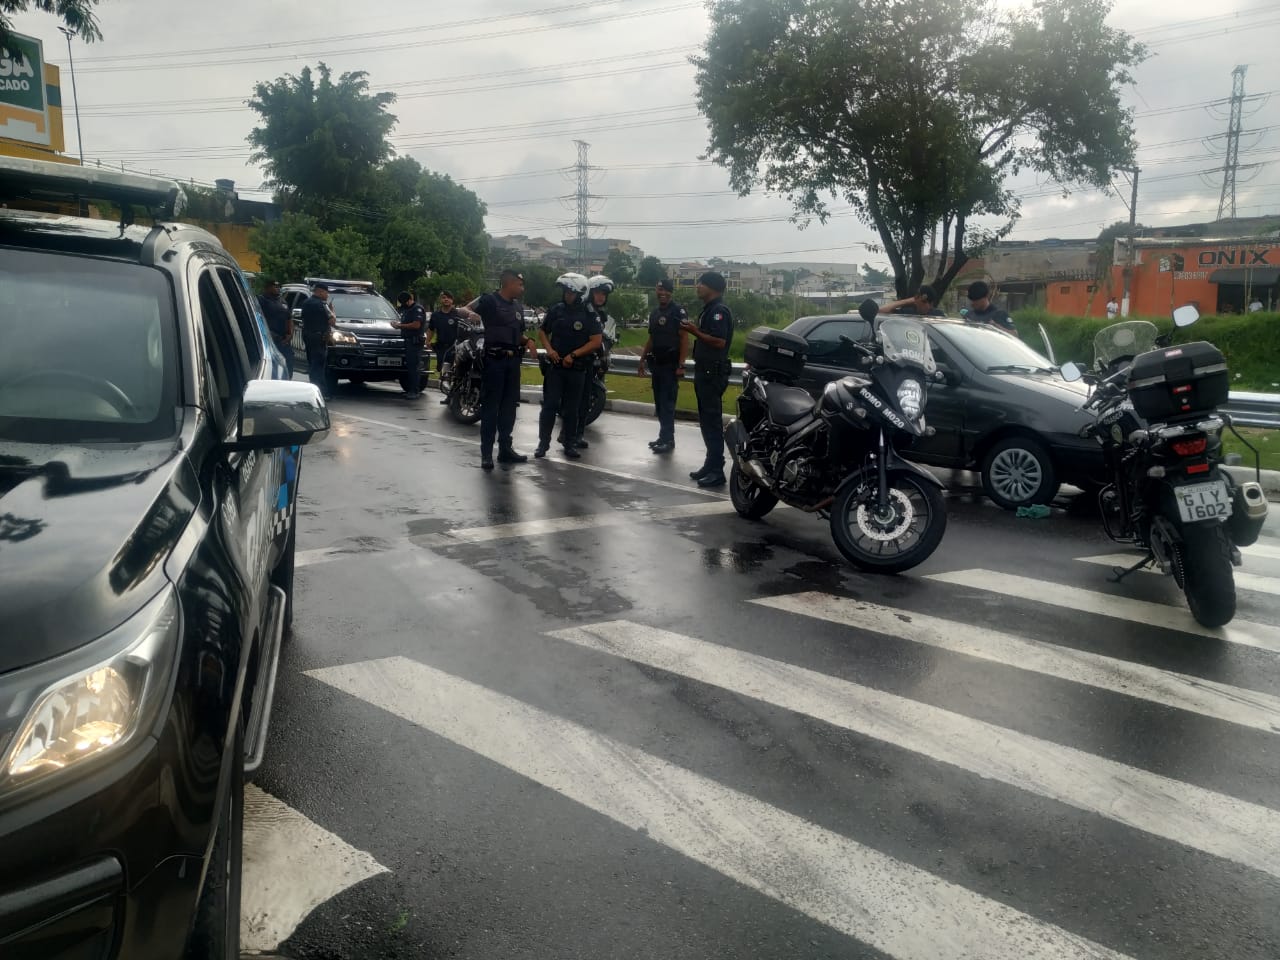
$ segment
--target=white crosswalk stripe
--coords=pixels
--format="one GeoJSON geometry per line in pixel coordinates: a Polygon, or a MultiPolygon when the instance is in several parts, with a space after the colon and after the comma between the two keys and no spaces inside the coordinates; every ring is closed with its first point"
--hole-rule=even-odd
{"type": "MultiPolygon", "coordinates": [[[[1236,588],[1250,591],[1275,595],[1280,595],[1280,578],[1259,575],[1237,569],[1232,572],[1236,588]]],[[[1109,554],[1105,555],[1076,558],[1081,562],[1089,563],[1097,566],[1127,568],[1141,559],[1141,554],[1109,554]]],[[[1158,567],[1145,569],[1140,572],[1162,574],[1158,567]]]]}
{"type": "Polygon", "coordinates": [[[1137,623],[1143,623],[1170,630],[1217,638],[1232,643],[1280,653],[1280,627],[1236,619],[1224,628],[1207,628],[1198,624],[1185,607],[1144,601],[986,569],[969,569],[928,575],[925,579],[989,593],[1137,623]]]}
{"type": "Polygon", "coordinates": [[[901,960],[1084,960],[1090,958],[1121,960],[1122,954],[990,899],[642,751],[478,685],[403,657],[312,670],[309,675],[460,745],[776,900],[901,960]]]}
{"type": "Polygon", "coordinates": [[[752,601],[762,606],[901,639],[1138,698],[1268,732],[1280,732],[1280,697],[1093,653],[1029,639],[955,621],[817,592],[806,592],[752,601]]]}
{"type": "Polygon", "coordinates": [[[1241,552],[1246,556],[1269,559],[1280,559],[1280,546],[1259,543],[1247,547],[1241,548],[1241,552]]]}

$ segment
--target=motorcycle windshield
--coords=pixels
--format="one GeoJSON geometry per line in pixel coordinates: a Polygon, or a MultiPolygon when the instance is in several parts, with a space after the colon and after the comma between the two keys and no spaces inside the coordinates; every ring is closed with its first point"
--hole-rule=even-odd
{"type": "Polygon", "coordinates": [[[934,373],[937,369],[926,328],[921,322],[906,317],[890,316],[878,324],[877,339],[881,346],[886,361],[918,367],[928,374],[934,373]]]}
{"type": "Polygon", "coordinates": [[[1146,321],[1125,321],[1107,326],[1096,335],[1094,340],[1095,360],[1098,367],[1103,368],[1120,359],[1131,358],[1155,349],[1159,330],[1153,323],[1146,321]]]}

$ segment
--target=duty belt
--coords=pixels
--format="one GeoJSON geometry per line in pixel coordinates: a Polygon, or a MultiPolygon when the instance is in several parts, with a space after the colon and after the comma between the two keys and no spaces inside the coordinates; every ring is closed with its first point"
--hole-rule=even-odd
{"type": "Polygon", "coordinates": [[[495,346],[493,347],[486,347],[484,352],[486,357],[492,358],[513,357],[517,355],[517,348],[504,346],[495,346]]]}

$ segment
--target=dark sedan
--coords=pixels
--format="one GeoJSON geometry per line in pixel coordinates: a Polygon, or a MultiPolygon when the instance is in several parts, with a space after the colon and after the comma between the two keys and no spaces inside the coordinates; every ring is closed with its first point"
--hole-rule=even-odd
{"type": "MultiPolygon", "coordinates": [[[[923,318],[928,327],[932,350],[944,379],[930,385],[925,416],[937,435],[915,441],[908,455],[919,462],[939,467],[980,471],[985,492],[994,502],[1007,509],[1053,501],[1062,482],[1083,487],[1095,486],[1103,472],[1100,448],[1078,433],[1092,418],[1078,409],[1087,395],[1082,385],[1064,383],[1049,360],[1021,341],[990,326],[943,318],[923,318]]],[[[786,328],[809,342],[808,361],[799,384],[816,396],[828,381],[859,373],[859,354],[844,338],[856,341],[870,339],[870,325],[856,314],[802,318],[786,328]]]]}

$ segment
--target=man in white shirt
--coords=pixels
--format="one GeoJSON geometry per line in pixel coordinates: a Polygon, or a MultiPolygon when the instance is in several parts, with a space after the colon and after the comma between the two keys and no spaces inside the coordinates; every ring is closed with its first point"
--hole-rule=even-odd
{"type": "Polygon", "coordinates": [[[1257,312],[1261,312],[1263,309],[1263,304],[1256,296],[1249,305],[1248,309],[1250,313],[1257,312]]]}
{"type": "Polygon", "coordinates": [[[1111,297],[1106,305],[1106,315],[1108,319],[1114,319],[1118,316],[1120,307],[1118,302],[1115,297],[1111,297]]]}

